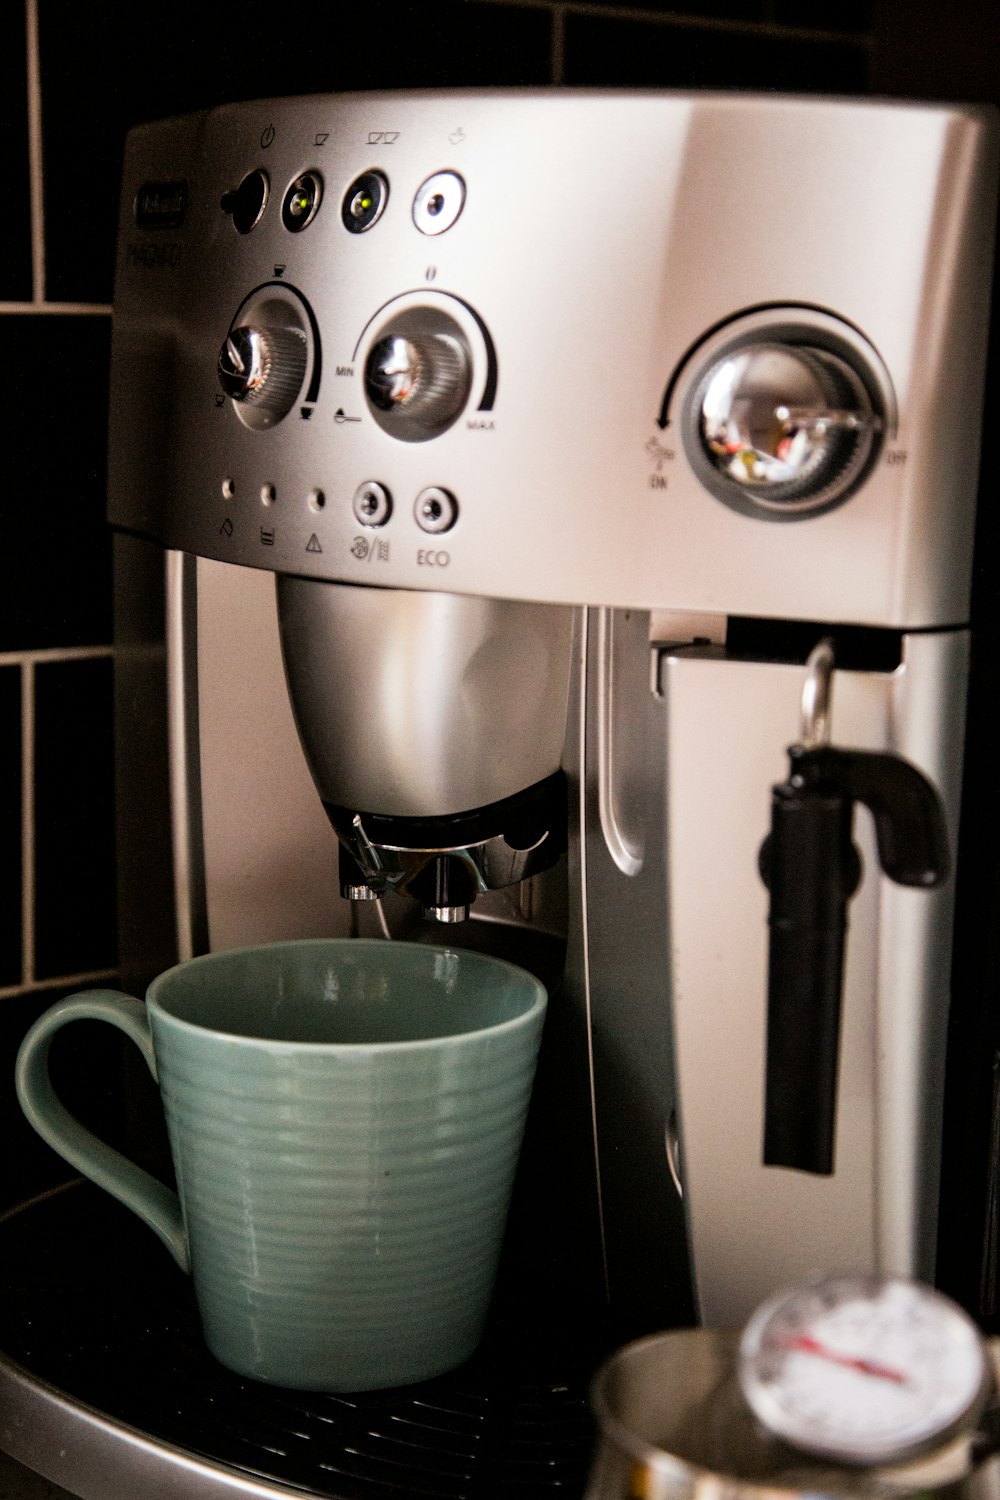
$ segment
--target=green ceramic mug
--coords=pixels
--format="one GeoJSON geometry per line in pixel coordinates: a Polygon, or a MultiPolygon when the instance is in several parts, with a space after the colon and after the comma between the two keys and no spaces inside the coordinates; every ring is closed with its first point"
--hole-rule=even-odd
{"type": "Polygon", "coordinates": [[[545,1013],[546,991],[534,977],[510,964],[467,951],[405,943],[353,940],[306,940],[211,954],[181,964],[152,981],[145,1003],[108,990],[87,991],[53,1005],[28,1032],[17,1059],[17,1094],[29,1122],[57,1152],[145,1219],[192,1277],[207,1346],[221,1362],[242,1375],[291,1387],[329,1391],[383,1388],[431,1377],[463,1363],[480,1340],[492,1290],[545,1013]],[[46,1060],[53,1033],[78,1017],[104,1019],[124,1031],[140,1049],[160,1087],[178,1186],[178,1195],[87,1131],[54,1096],[46,1060]]]}

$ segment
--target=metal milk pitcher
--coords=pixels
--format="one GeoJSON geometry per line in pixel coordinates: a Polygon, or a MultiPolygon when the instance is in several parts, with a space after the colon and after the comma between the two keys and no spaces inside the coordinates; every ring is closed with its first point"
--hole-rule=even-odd
{"type": "Polygon", "coordinates": [[[1000,1446],[1000,1341],[986,1341],[958,1305],[928,1287],[902,1278],[826,1277],[782,1292],[759,1308],[744,1330],[680,1330],[650,1336],[624,1347],[608,1360],[596,1375],[591,1394],[599,1435],[584,1500],[814,1500],[820,1496],[894,1497],[928,1495],[999,1500],[998,1453],[1000,1446]]]}

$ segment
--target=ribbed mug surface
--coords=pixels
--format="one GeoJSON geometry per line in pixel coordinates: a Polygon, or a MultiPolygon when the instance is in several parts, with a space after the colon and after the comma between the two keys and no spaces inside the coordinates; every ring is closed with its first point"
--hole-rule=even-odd
{"type": "Polygon", "coordinates": [[[148,998],[155,1053],[206,1343],[219,1360],[242,1374],[288,1386],[332,1391],[384,1387],[430,1377],[459,1364],[475,1350],[488,1308],[531,1087],[545,1008],[545,989],[522,969],[475,954],[408,944],[333,940],[282,944],[194,960],[153,981],[148,998]]]}

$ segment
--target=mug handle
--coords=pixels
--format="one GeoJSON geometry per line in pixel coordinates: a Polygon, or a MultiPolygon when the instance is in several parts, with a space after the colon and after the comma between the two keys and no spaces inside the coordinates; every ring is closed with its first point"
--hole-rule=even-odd
{"type": "Polygon", "coordinates": [[[40,1136],[55,1150],[82,1173],[133,1211],[159,1236],[183,1271],[190,1272],[190,1254],[179,1197],[171,1189],[88,1130],[68,1111],[55,1094],[49,1074],[48,1059],[52,1036],[69,1022],[80,1019],[104,1020],[124,1032],[139,1048],[154,1080],[158,1082],[152,1040],[146,1008],[142,1002],[115,991],[96,989],[65,998],[46,1011],[27,1032],[18,1053],[15,1076],[18,1099],[25,1116],[40,1136]]]}

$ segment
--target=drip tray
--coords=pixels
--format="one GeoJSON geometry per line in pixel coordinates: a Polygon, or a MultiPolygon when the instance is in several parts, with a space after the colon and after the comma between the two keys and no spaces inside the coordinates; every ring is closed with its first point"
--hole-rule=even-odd
{"type": "Polygon", "coordinates": [[[317,1395],[267,1386],[227,1372],[203,1346],[191,1285],[151,1232],[104,1193],[79,1181],[33,1201],[0,1218],[0,1448],[84,1499],[216,1500],[306,1493],[343,1500],[420,1500],[424,1495],[459,1500],[530,1500],[582,1496],[592,1437],[585,1390],[601,1353],[562,1337],[538,1338],[533,1321],[499,1308],[479,1354],[459,1371],[416,1386],[359,1395],[317,1395]]]}

